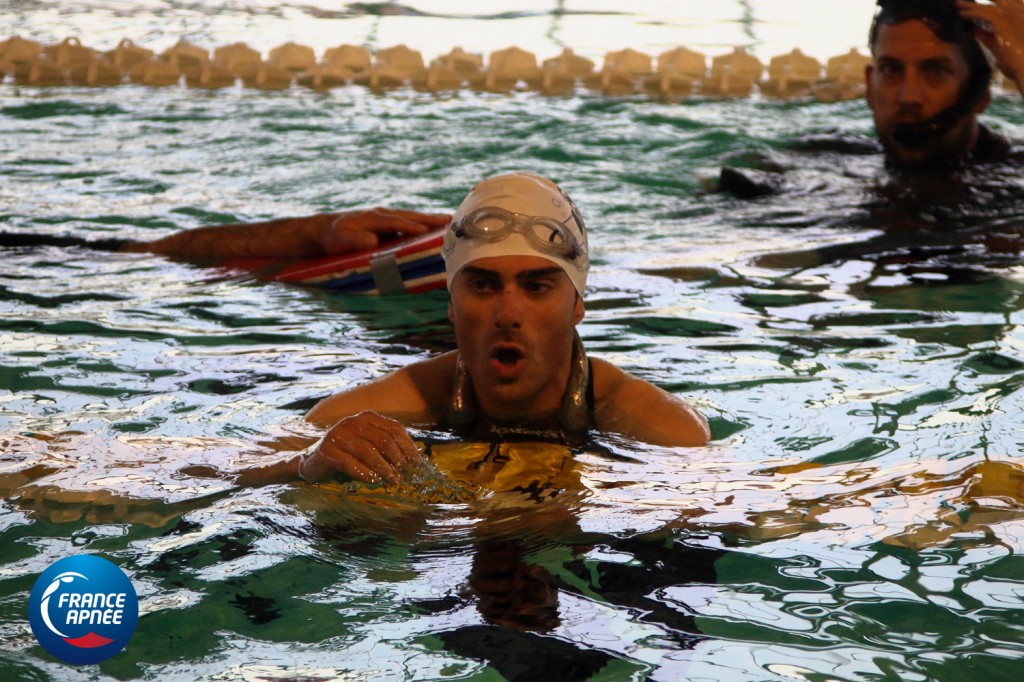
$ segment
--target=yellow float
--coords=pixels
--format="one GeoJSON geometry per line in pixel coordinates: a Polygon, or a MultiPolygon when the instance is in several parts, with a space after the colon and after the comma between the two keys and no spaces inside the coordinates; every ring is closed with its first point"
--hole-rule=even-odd
{"type": "Polygon", "coordinates": [[[706,76],[707,62],[705,55],[684,47],[679,47],[661,53],[657,59],[656,73],[643,79],[642,86],[644,92],[666,99],[673,99],[693,95],[706,76]]]}
{"type": "Polygon", "coordinates": [[[774,57],[770,60],[768,68],[768,78],[759,83],[761,91],[765,96],[784,99],[810,95],[814,86],[821,77],[822,65],[817,59],[804,54],[798,49],[794,49],[790,53],[774,57]]]}
{"type": "MultiPolygon", "coordinates": [[[[759,93],[768,98],[812,97],[827,103],[864,97],[864,70],[871,58],[855,49],[828,59],[823,69],[822,63],[798,49],[771,58],[766,65],[742,46],[710,59],[704,54],[682,46],[664,50],[655,58],[630,48],[606,52],[601,67],[566,46],[559,55],[541,60],[533,53],[515,46],[492,51],[487,59],[457,47],[426,62],[421,52],[402,44],[372,52],[364,46],[344,44],[326,49],[319,61],[313,48],[290,41],[271,49],[266,57],[243,42],[216,47],[212,53],[182,38],[155,57],[155,52],[124,37],[112,50],[100,51],[87,47],[75,36],[47,46],[17,35],[0,42],[0,74],[14,84],[53,87],[67,85],[114,86],[126,82],[154,87],[180,85],[209,89],[224,88],[240,83],[245,87],[268,90],[285,90],[294,84],[320,91],[355,83],[379,92],[407,86],[426,92],[455,91],[464,88],[500,94],[526,89],[552,96],[574,95],[582,86],[610,97],[643,94],[670,102],[689,97],[746,97],[759,93]]],[[[1014,91],[1017,85],[997,77],[995,84],[1014,91]]]]}
{"type": "Polygon", "coordinates": [[[730,53],[713,57],[710,76],[703,85],[702,94],[720,97],[746,97],[751,95],[755,84],[760,81],[763,70],[763,64],[757,57],[749,53],[742,47],[737,47],[730,53]]]}

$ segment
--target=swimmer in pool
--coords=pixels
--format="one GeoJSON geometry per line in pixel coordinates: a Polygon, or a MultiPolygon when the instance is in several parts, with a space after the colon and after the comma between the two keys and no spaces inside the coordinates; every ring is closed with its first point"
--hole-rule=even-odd
{"type": "Polygon", "coordinates": [[[146,242],[126,242],[118,249],[125,252],[146,252],[183,258],[208,259],[255,257],[313,257],[339,254],[378,247],[383,237],[396,235],[417,236],[446,225],[451,215],[382,208],[375,208],[255,223],[202,227],[175,233],[164,238],[146,242]]]}
{"type": "Polygon", "coordinates": [[[996,65],[1024,92],[1024,0],[998,0],[992,5],[946,0],[881,0],[869,34],[872,62],[866,69],[866,98],[874,119],[876,132],[889,162],[901,167],[923,167],[954,164],[966,159],[982,161],[1005,159],[1011,145],[977,120],[990,102],[992,68],[980,45],[984,44],[995,58],[996,65]]]}
{"type": "MultiPolygon", "coordinates": [[[[896,170],[939,169],[981,163],[1024,160],[1024,152],[977,120],[990,103],[993,68],[981,45],[989,51],[997,67],[1024,93],[1024,0],[994,0],[993,4],[982,4],[968,0],[881,0],[868,35],[872,58],[865,74],[867,103],[872,112],[877,139],[889,167],[896,170]]],[[[784,189],[784,175],[767,163],[753,171],[723,167],[717,188],[744,198],[773,194],[784,189]]],[[[796,151],[877,152],[878,146],[864,141],[818,138],[797,143],[796,151]]]]}
{"type": "Polygon", "coordinates": [[[626,435],[648,443],[670,446],[702,446],[711,437],[706,419],[685,401],[600,359],[587,357],[575,328],[584,316],[583,296],[589,267],[587,238],[583,220],[572,201],[551,180],[525,172],[492,177],[477,184],[461,204],[447,229],[443,250],[450,301],[448,315],[454,326],[457,350],[411,365],[324,399],[307,414],[308,421],[330,429],[319,443],[294,458],[241,475],[243,483],[302,478],[315,482],[337,474],[368,482],[400,482],[404,472],[421,458],[405,426],[447,427],[474,439],[524,436],[541,440],[570,441],[593,429],[626,435]]]}
{"type": "Polygon", "coordinates": [[[233,258],[286,257],[312,258],[375,248],[386,238],[397,236],[414,237],[445,226],[450,220],[450,214],[429,213],[381,208],[375,208],[252,223],[209,226],[180,231],[163,238],[150,241],[136,241],[117,239],[92,240],[69,236],[0,232],[0,247],[35,247],[42,246],[81,247],[105,251],[149,253],[199,261],[216,261],[233,258]]]}

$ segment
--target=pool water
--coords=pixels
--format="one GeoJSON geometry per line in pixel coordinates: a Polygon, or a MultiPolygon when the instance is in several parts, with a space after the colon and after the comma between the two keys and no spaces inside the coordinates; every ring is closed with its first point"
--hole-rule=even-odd
{"type": "MultiPolygon", "coordinates": [[[[876,155],[791,148],[806,135],[870,137],[870,116],[863,102],[686,101],[674,104],[580,92],[564,98],[461,92],[438,97],[405,89],[378,96],[356,87],[317,93],[120,88],[31,88],[0,85],[0,229],[93,238],[151,238],[185,227],[378,205],[451,211],[476,179],[517,168],[552,176],[572,195],[589,223],[593,263],[581,336],[590,351],[694,402],[711,420],[716,442],[701,449],[658,449],[607,435],[573,458],[573,486],[544,503],[510,495],[467,495],[428,466],[412,490],[300,484],[239,488],[225,477],[315,438],[300,416],[319,398],[453,346],[444,293],[374,299],[289,287],[240,273],[145,256],[52,248],[6,249],[0,257],[0,679],[735,680],[1016,680],[1024,670],[1024,473],[1020,462],[1024,373],[1024,269],[1012,239],[1024,221],[1024,181],[1013,167],[962,174],[954,185],[893,178],[876,155]],[[52,561],[82,551],[110,558],[129,574],[140,596],[140,625],[126,649],[100,666],[73,668],[55,661],[30,634],[26,606],[34,580],[52,561]],[[780,169],[783,194],[746,201],[709,191],[723,165],[780,169]]],[[[1024,141],[1024,106],[999,94],[985,119],[993,128],[1024,141]]],[[[542,448],[531,456],[560,459],[564,451],[542,448]]]]}

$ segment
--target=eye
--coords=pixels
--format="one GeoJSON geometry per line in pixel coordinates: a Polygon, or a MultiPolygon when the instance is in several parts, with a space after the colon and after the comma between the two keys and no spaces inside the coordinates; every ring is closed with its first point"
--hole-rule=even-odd
{"type": "Polygon", "coordinates": [[[892,77],[902,73],[902,66],[896,63],[888,61],[881,61],[877,67],[877,72],[884,77],[892,77]]]}
{"type": "Polygon", "coordinates": [[[552,283],[548,280],[544,279],[538,280],[530,280],[524,283],[523,288],[527,293],[536,295],[543,294],[551,290],[553,287],[552,283]]]}
{"type": "Polygon", "coordinates": [[[466,284],[468,289],[473,292],[480,293],[484,293],[494,291],[497,287],[496,283],[492,278],[481,276],[475,276],[467,279],[466,284]]]}
{"type": "Polygon", "coordinates": [[[943,62],[930,62],[923,65],[922,70],[926,75],[937,78],[944,78],[954,75],[954,71],[951,65],[943,62]]]}

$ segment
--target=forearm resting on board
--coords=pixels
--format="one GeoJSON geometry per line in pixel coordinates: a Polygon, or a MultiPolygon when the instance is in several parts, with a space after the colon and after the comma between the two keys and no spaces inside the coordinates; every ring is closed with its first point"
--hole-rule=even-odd
{"type": "Polygon", "coordinates": [[[337,218],[337,214],[322,214],[298,218],[287,218],[259,223],[210,226],[181,231],[152,241],[130,243],[123,248],[123,252],[152,253],[175,257],[198,259],[208,259],[293,256],[298,257],[313,257],[325,254],[320,235],[337,218]]]}

